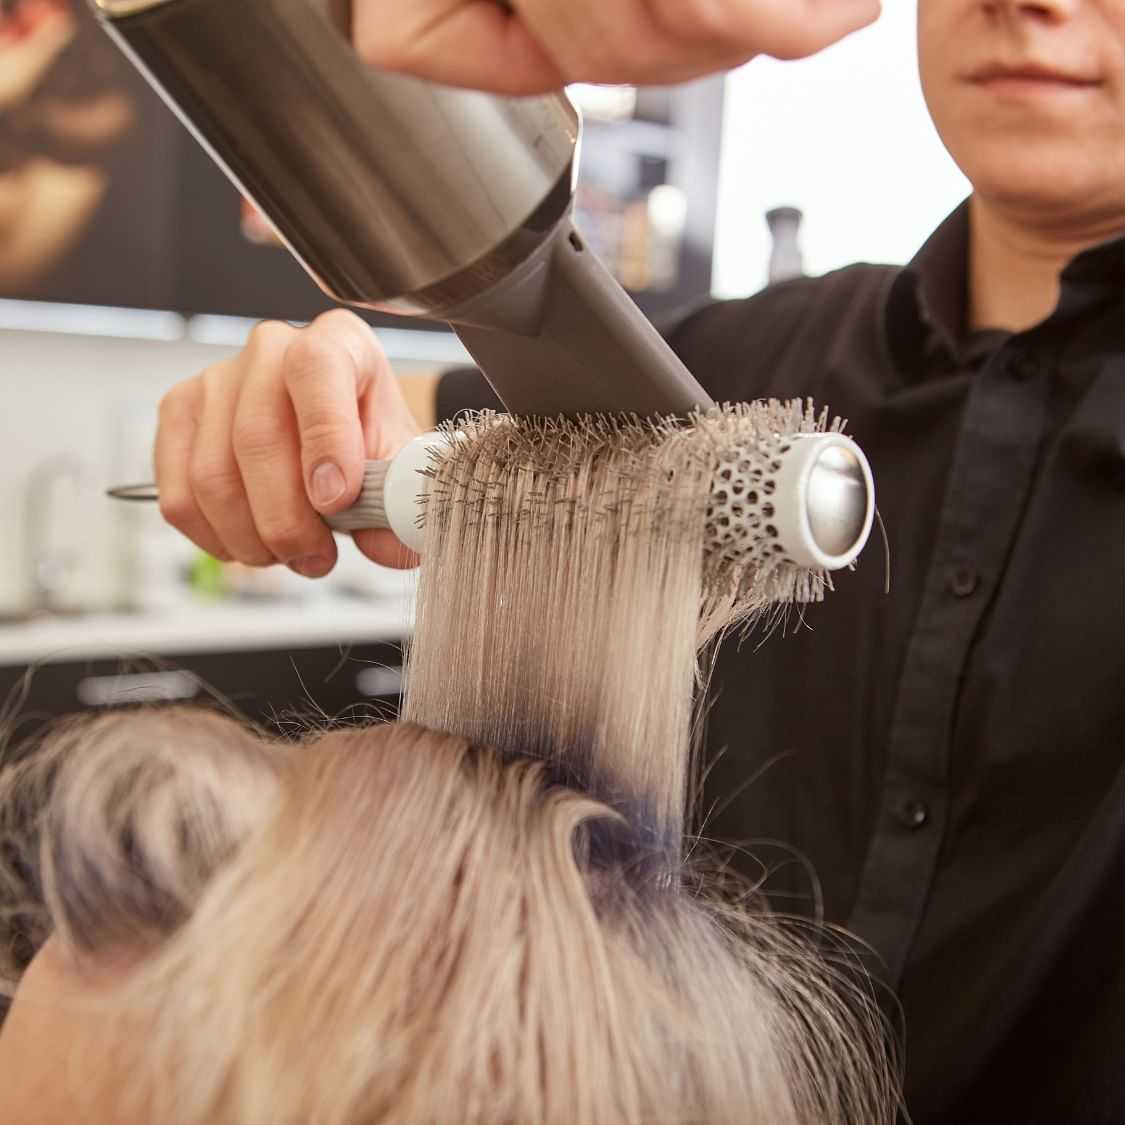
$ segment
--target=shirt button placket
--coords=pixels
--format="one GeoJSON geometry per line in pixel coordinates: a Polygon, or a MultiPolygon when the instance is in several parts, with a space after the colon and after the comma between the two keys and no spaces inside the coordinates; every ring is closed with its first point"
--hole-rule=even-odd
{"type": "Polygon", "coordinates": [[[1023,355],[1016,353],[1007,360],[1006,368],[1010,377],[1018,382],[1028,382],[1040,375],[1049,372],[1051,366],[1043,357],[1035,355],[1023,355]]]}
{"type": "Polygon", "coordinates": [[[1054,362],[1036,340],[1025,353],[1015,346],[1003,346],[975,373],[964,411],[918,614],[906,648],[887,740],[887,762],[880,796],[879,819],[870,840],[848,926],[879,954],[870,960],[871,971],[895,989],[899,985],[923,920],[938,871],[954,794],[950,786],[953,729],[972,644],[987,605],[990,586],[1019,527],[1022,506],[1034,478],[1054,362]]]}

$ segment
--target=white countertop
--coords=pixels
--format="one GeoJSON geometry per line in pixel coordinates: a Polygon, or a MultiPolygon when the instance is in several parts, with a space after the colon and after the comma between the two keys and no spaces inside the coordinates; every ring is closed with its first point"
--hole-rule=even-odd
{"type": "Polygon", "coordinates": [[[167,609],[133,613],[98,613],[69,618],[44,618],[25,623],[0,625],[0,667],[141,655],[172,655],[188,653],[294,649],[400,640],[411,631],[413,598],[400,596],[358,598],[327,595],[299,601],[225,601],[212,603],[188,600],[167,609]]]}

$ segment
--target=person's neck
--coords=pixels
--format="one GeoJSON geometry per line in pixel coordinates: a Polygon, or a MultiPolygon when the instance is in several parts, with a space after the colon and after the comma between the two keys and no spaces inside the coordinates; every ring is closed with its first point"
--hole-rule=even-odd
{"type": "Polygon", "coordinates": [[[969,329],[1001,329],[1016,332],[1032,327],[1053,313],[1058,300],[1061,272],[1077,254],[1120,233],[1125,223],[1114,225],[1099,223],[1077,223],[1070,227],[1033,226],[974,195],[970,202],[969,287],[968,315],[969,329]]]}

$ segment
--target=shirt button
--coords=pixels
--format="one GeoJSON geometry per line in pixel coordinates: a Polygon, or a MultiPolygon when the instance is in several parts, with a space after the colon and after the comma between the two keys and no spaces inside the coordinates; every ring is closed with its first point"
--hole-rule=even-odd
{"type": "Polygon", "coordinates": [[[907,799],[901,803],[896,811],[897,818],[901,824],[910,829],[919,829],[927,823],[929,818],[929,810],[925,804],[917,800],[907,799]]]}
{"type": "Polygon", "coordinates": [[[959,598],[965,598],[970,596],[978,589],[980,582],[980,577],[974,567],[967,565],[962,565],[951,570],[948,574],[946,580],[946,586],[950,593],[959,598]]]}
{"type": "Polygon", "coordinates": [[[1015,380],[1020,382],[1029,381],[1046,368],[1044,362],[1039,358],[1027,356],[1015,356],[1008,362],[1008,370],[1011,377],[1015,380]]]}

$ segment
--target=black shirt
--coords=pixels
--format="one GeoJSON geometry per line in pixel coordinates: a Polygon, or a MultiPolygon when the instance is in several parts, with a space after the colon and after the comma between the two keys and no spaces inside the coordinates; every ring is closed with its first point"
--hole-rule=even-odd
{"type": "MultiPolygon", "coordinates": [[[[786,635],[728,644],[720,656],[710,725],[706,836],[739,845],[747,871],[762,873],[776,906],[844,925],[874,949],[870,967],[899,995],[905,1032],[908,1107],[917,1125],[1125,1123],[1125,240],[1087,251],[1069,264],[1055,314],[1026,333],[966,333],[968,210],[963,206],[940,228],[906,270],[859,264],[818,279],[798,279],[744,300],[711,304],[673,326],[668,339],[716,400],[809,396],[844,417],[872,463],[890,550],[890,592],[877,533],[853,572],[837,575],[834,591],[786,635]]],[[[489,401],[476,373],[451,376],[438,391],[442,414],[489,401]]]]}

